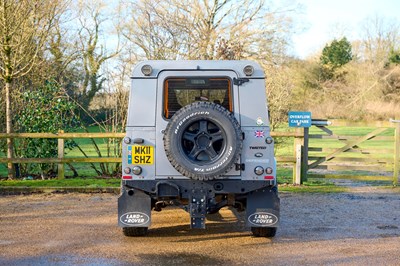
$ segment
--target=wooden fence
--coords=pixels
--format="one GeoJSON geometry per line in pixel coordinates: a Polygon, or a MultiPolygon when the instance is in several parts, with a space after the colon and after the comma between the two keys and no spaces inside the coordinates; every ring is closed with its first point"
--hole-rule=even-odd
{"type": "Polygon", "coordinates": [[[400,123],[384,122],[380,122],[360,123],[337,120],[333,120],[329,126],[314,126],[315,130],[310,134],[306,130],[304,136],[306,145],[304,147],[307,158],[306,172],[310,172],[310,170],[326,170],[333,175],[324,173],[323,177],[376,180],[383,180],[392,181],[394,185],[397,185],[399,177],[400,143],[400,123]],[[342,130],[346,127],[346,135],[334,132],[342,130]],[[355,175],[353,171],[361,172],[362,176],[355,175]],[[372,176],[367,175],[372,172],[372,176]]]}
{"type": "Polygon", "coordinates": [[[54,133],[12,133],[10,134],[0,133],[0,139],[12,138],[14,139],[29,138],[52,139],[58,139],[58,157],[56,158],[0,158],[0,163],[11,163],[15,164],[28,163],[54,163],[58,164],[58,179],[64,179],[65,173],[64,164],[69,163],[121,163],[122,159],[118,157],[64,157],[65,153],[64,146],[65,139],[83,139],[87,138],[92,139],[117,138],[122,139],[125,135],[125,133],[68,133],[60,132],[56,134],[54,133]]]}
{"type": "MultiPolygon", "coordinates": [[[[275,138],[293,138],[293,148],[291,153],[284,156],[276,156],[278,164],[289,164],[293,165],[293,183],[299,184],[306,180],[309,170],[323,170],[346,171],[358,170],[374,172],[392,172],[392,176],[375,176],[375,180],[393,180],[393,184],[397,184],[399,176],[400,146],[400,123],[379,122],[365,123],[352,123],[345,121],[341,121],[333,120],[331,126],[312,126],[311,131],[317,129],[323,132],[319,134],[311,133],[308,128],[302,129],[298,128],[293,132],[271,132],[271,136],[275,138]],[[372,131],[362,136],[352,135],[347,136],[334,133],[330,128],[332,126],[350,127],[372,127],[372,131]],[[393,142],[393,148],[388,149],[379,147],[382,141],[386,141],[393,142]],[[340,146],[333,148],[330,144],[328,148],[323,141],[337,141],[340,146]],[[365,144],[367,148],[361,146],[365,144]],[[375,142],[369,145],[372,141],[375,142]]],[[[58,164],[58,178],[64,178],[64,164],[69,163],[121,163],[121,157],[64,157],[64,143],[65,139],[103,138],[116,138],[120,139],[124,137],[126,133],[65,133],[61,132],[57,134],[49,133],[12,133],[10,134],[0,133],[0,139],[11,138],[47,138],[58,139],[58,158],[0,158],[0,163],[54,163],[58,164]]],[[[324,174],[325,177],[335,177],[330,174],[324,174]]],[[[355,175],[349,174],[350,175],[340,177],[348,178],[355,175]]]]}
{"type": "MultiPolygon", "coordinates": [[[[58,166],[58,178],[62,180],[65,176],[64,164],[69,163],[121,163],[122,161],[120,157],[65,157],[64,145],[65,139],[82,139],[89,138],[96,139],[115,138],[122,139],[125,135],[125,133],[66,133],[61,132],[57,133],[14,133],[8,134],[4,133],[0,133],[0,139],[12,138],[14,139],[31,138],[54,139],[58,139],[58,158],[0,158],[0,163],[11,163],[15,164],[34,163],[56,163],[58,166]]],[[[299,160],[295,159],[301,157],[301,154],[296,155],[294,150],[294,155],[284,156],[279,156],[276,158],[279,163],[294,164],[294,180],[300,180],[300,172],[295,170],[301,168],[299,160]]],[[[271,132],[271,137],[290,138],[294,138],[294,144],[302,143],[303,133],[299,131],[294,132],[271,132]]]]}

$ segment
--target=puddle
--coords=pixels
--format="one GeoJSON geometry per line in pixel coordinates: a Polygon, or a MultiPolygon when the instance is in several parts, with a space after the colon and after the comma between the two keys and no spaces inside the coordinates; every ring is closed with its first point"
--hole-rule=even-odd
{"type": "Polygon", "coordinates": [[[192,253],[180,252],[173,254],[165,254],[154,256],[154,254],[141,254],[140,257],[145,263],[143,264],[150,265],[224,265],[224,264],[228,265],[233,264],[227,260],[222,260],[209,256],[206,254],[201,255],[192,253]]]}
{"type": "Polygon", "coordinates": [[[381,225],[377,226],[378,229],[385,230],[393,230],[398,229],[398,227],[394,225],[381,225]]]}

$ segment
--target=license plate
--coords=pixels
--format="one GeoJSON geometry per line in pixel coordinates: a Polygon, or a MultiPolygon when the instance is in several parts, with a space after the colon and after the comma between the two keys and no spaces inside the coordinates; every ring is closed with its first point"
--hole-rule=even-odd
{"type": "Polygon", "coordinates": [[[128,164],[149,165],[153,164],[154,162],[154,147],[152,146],[145,146],[133,145],[129,146],[128,147],[128,164]]]}

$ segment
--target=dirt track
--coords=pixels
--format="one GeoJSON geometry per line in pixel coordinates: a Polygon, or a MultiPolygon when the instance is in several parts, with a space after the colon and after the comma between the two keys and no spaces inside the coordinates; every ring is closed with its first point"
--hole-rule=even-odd
{"type": "Polygon", "coordinates": [[[232,211],[226,209],[222,210],[220,215],[215,215],[208,221],[206,230],[190,230],[188,225],[189,217],[184,211],[177,209],[167,209],[159,213],[153,213],[153,224],[147,237],[135,238],[125,238],[116,224],[116,206],[117,196],[110,194],[47,194],[23,196],[0,196],[0,265],[145,265],[214,265],[218,264],[235,265],[306,265],[313,264],[324,265],[328,264],[351,265],[357,264],[400,265],[400,194],[371,188],[365,188],[342,194],[303,194],[281,193],[281,225],[275,239],[254,238],[243,225],[240,215],[238,220],[232,211]]]}

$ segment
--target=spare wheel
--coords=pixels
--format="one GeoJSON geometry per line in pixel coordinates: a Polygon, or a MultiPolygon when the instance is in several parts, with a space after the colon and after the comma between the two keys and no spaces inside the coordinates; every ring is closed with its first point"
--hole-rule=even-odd
{"type": "Polygon", "coordinates": [[[182,108],[173,116],[168,124],[164,134],[164,146],[167,157],[174,168],[183,175],[198,180],[210,180],[218,178],[232,169],[232,168],[238,160],[242,149],[242,134],[239,124],[231,112],[220,105],[208,102],[196,102],[182,108]]]}

